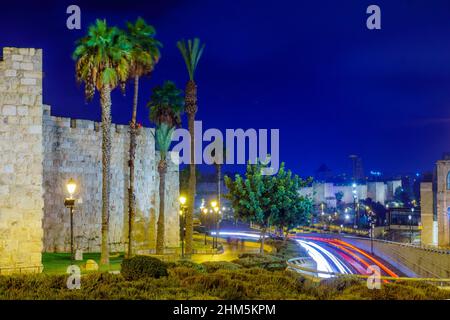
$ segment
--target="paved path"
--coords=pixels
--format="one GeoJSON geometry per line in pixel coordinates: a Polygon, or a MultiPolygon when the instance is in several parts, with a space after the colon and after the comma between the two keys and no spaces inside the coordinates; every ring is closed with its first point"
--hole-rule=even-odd
{"type": "MultiPolygon", "coordinates": [[[[256,242],[246,241],[243,246],[241,241],[238,245],[232,243],[228,244],[226,240],[220,239],[219,241],[223,246],[225,252],[218,254],[198,254],[192,255],[191,260],[197,263],[201,263],[207,261],[232,261],[238,259],[239,254],[246,253],[259,253],[259,248],[260,244],[256,242]]],[[[266,251],[272,251],[271,247],[266,246],[266,251]]]]}

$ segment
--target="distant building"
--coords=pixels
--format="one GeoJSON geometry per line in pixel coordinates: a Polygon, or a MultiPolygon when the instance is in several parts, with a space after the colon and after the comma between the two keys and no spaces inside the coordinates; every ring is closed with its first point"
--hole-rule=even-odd
{"type": "Polygon", "coordinates": [[[423,179],[420,186],[422,223],[423,228],[422,233],[422,241],[424,244],[444,246],[450,246],[450,240],[449,222],[450,218],[450,153],[445,153],[442,160],[437,160],[433,175],[423,179]]]}
{"type": "MultiPolygon", "coordinates": [[[[218,201],[218,192],[217,175],[214,173],[204,173],[202,172],[197,182],[196,191],[196,195],[195,212],[200,214],[200,208],[203,206],[210,206],[212,200],[218,201]]],[[[231,202],[223,196],[228,193],[228,189],[226,187],[223,179],[224,175],[233,176],[235,175],[226,173],[222,175],[220,187],[221,194],[220,201],[221,211],[224,211],[224,215],[229,216],[231,211],[231,202]],[[226,210],[222,210],[224,206],[226,210]]]]}
{"type": "Polygon", "coordinates": [[[336,207],[337,203],[336,194],[342,193],[342,203],[349,204],[354,202],[353,193],[353,189],[356,189],[356,197],[361,200],[371,198],[374,202],[378,202],[384,204],[394,199],[394,193],[396,188],[400,186],[401,188],[401,180],[391,180],[393,181],[379,182],[374,182],[356,183],[354,188],[352,182],[340,184],[329,182],[314,182],[311,186],[303,188],[298,192],[302,195],[308,196],[313,199],[315,205],[320,205],[321,203],[325,203],[327,207],[336,207]]]}
{"type": "Polygon", "coordinates": [[[365,176],[363,167],[362,160],[359,156],[355,155],[350,155],[349,158],[351,159],[352,163],[352,176],[355,181],[359,180],[364,179],[365,176]]]}
{"type": "Polygon", "coordinates": [[[323,164],[316,170],[315,174],[316,180],[321,181],[327,181],[333,178],[333,173],[332,171],[327,165],[323,164]]]}

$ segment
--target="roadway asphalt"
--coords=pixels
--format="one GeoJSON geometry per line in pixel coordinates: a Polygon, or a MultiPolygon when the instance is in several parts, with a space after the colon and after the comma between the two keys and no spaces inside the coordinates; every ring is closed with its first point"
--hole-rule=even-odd
{"type": "MultiPolygon", "coordinates": [[[[395,277],[404,276],[398,270],[379,257],[371,254],[343,240],[319,236],[310,235],[306,236],[299,236],[293,237],[297,242],[301,246],[307,251],[309,256],[316,262],[319,271],[334,272],[346,274],[363,274],[365,275],[373,273],[372,268],[379,268],[381,275],[395,277]]],[[[327,277],[324,273],[321,277],[327,277]]]]}
{"type": "MultiPolygon", "coordinates": [[[[332,235],[312,234],[293,236],[291,237],[301,246],[316,263],[318,270],[322,271],[349,274],[361,274],[366,275],[374,273],[371,269],[374,266],[379,269],[382,276],[401,277],[405,275],[400,271],[379,257],[357,247],[343,240],[333,238],[332,235]]],[[[235,225],[232,223],[224,223],[221,227],[221,233],[224,238],[255,238],[259,237],[258,232],[249,228],[246,224],[235,225]]],[[[324,274],[319,275],[323,277],[328,277],[324,274]]]]}

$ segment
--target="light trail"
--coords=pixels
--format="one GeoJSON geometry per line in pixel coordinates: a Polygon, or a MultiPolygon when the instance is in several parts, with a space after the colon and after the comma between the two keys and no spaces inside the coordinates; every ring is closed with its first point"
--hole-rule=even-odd
{"type": "MultiPolygon", "coordinates": [[[[368,266],[367,262],[362,262],[363,260],[359,257],[356,256],[355,252],[360,254],[372,262],[379,267],[391,277],[398,277],[398,275],[377,259],[370,255],[366,252],[354,246],[347,242],[337,239],[333,239],[318,237],[303,237],[314,241],[318,241],[328,243],[350,254],[357,260],[363,263],[363,265],[368,266]]],[[[371,268],[370,266],[367,267],[371,268]]]]}
{"type": "MultiPolygon", "coordinates": [[[[316,267],[318,271],[327,272],[333,272],[331,265],[328,262],[322,254],[313,247],[309,245],[306,241],[300,240],[296,240],[307,252],[307,253],[315,262],[317,266],[318,267],[316,267]]],[[[333,275],[325,274],[318,272],[318,276],[322,278],[329,278],[333,275]]]]}
{"type": "Polygon", "coordinates": [[[352,272],[348,267],[343,264],[330,252],[324,248],[315,243],[311,242],[308,242],[308,244],[312,246],[324,254],[332,261],[339,271],[340,273],[345,274],[351,274],[352,272]]]}
{"type": "MultiPolygon", "coordinates": [[[[219,231],[218,234],[219,238],[221,236],[230,236],[245,237],[259,239],[261,238],[260,234],[251,233],[241,232],[233,232],[223,231],[219,231]]],[[[216,233],[217,232],[213,231],[209,233],[212,235],[216,235],[216,233]]],[[[265,238],[267,238],[270,236],[266,235],[265,234],[265,238]]]]}
{"type": "Polygon", "coordinates": [[[373,257],[362,250],[344,241],[336,239],[335,239],[330,242],[336,242],[348,247],[359,253],[367,258],[373,262],[389,275],[393,277],[398,277],[398,275],[392,271],[386,266],[378,260],[373,257]]]}

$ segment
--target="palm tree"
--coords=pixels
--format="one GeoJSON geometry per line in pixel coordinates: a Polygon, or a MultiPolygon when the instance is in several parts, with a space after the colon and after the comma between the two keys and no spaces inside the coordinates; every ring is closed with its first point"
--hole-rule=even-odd
{"type": "Polygon", "coordinates": [[[128,221],[128,257],[132,257],[132,237],[133,223],[136,211],[135,206],[135,161],[137,128],[136,123],[138,98],[139,84],[140,77],[150,74],[154,69],[160,58],[160,53],[159,48],[162,44],[154,38],[156,32],[153,26],[148,25],[142,18],[138,18],[134,24],[129,22],[127,24],[127,35],[131,46],[131,51],[130,78],[134,79],[134,92],[132,112],[132,116],[130,124],[129,168],[129,176],[128,221]]]}
{"type": "Polygon", "coordinates": [[[163,254],[165,245],[165,178],[167,170],[167,154],[169,150],[171,142],[172,134],[175,128],[181,125],[181,113],[183,112],[184,104],[181,90],[178,89],[173,82],[166,81],[162,87],[159,86],[154,89],[148,106],[150,109],[150,120],[156,124],[155,136],[156,146],[160,153],[160,160],[158,164],[158,171],[160,179],[159,186],[159,212],[157,224],[156,254],[163,254]]]}
{"type": "Polygon", "coordinates": [[[119,85],[123,86],[128,77],[130,53],[130,45],[123,33],[117,28],[108,26],[106,20],[96,20],[95,24],[89,27],[87,35],[77,41],[73,57],[76,61],[76,78],[79,83],[84,82],[85,95],[87,102],[92,99],[96,90],[100,92],[100,101],[102,112],[102,223],[101,260],[101,264],[105,265],[109,264],[109,244],[108,240],[109,228],[110,204],[110,186],[111,116],[111,91],[119,85]]]}
{"type": "Polygon", "coordinates": [[[189,207],[186,216],[186,253],[188,254],[192,253],[193,227],[193,221],[194,205],[196,189],[196,177],[195,154],[195,138],[194,133],[195,115],[197,111],[197,86],[194,79],[196,69],[204,49],[204,44],[200,46],[200,40],[196,38],[193,40],[183,41],[178,41],[177,45],[183,57],[189,75],[189,79],[186,85],[185,94],[185,108],[188,115],[188,126],[190,134],[190,166],[189,189],[189,207]]]}

